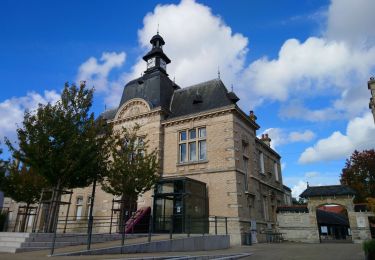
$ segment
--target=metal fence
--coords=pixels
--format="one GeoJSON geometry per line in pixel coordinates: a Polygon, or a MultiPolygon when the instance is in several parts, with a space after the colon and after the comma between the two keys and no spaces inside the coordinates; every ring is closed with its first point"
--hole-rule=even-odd
{"type": "MultiPolygon", "coordinates": [[[[196,218],[187,216],[182,219],[182,215],[172,215],[163,219],[164,229],[160,229],[158,225],[160,223],[158,220],[154,221],[153,216],[149,215],[146,220],[135,225],[131,217],[125,218],[122,222],[112,216],[93,216],[90,221],[90,217],[69,216],[68,218],[62,217],[57,220],[55,230],[53,234],[50,254],[52,255],[56,253],[58,249],[62,248],[66,245],[81,245],[80,250],[112,246],[125,246],[127,239],[133,243],[141,243],[150,242],[155,240],[170,239],[194,236],[202,236],[212,234],[228,234],[228,217],[211,216],[204,218],[196,218]],[[74,243],[67,243],[74,238],[74,243]],[[109,242],[103,244],[99,242],[109,242]],[[83,249],[82,245],[87,245],[83,249]]],[[[77,248],[72,248],[72,250],[77,250],[77,248]]]]}

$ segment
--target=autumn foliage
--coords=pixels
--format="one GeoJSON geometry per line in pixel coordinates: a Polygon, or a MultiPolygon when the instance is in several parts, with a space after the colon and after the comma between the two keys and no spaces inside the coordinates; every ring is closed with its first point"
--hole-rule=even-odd
{"type": "Polygon", "coordinates": [[[342,171],[341,178],[341,184],[346,185],[350,187],[356,191],[356,195],[355,202],[367,202],[367,198],[375,198],[375,149],[365,150],[361,152],[354,151],[350,158],[346,160],[345,166],[342,171]]]}

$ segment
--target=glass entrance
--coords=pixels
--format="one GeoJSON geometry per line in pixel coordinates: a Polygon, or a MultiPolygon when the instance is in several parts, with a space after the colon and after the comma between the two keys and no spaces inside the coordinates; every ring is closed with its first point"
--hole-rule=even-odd
{"type": "Polygon", "coordinates": [[[170,232],[172,226],[172,233],[182,233],[186,232],[199,233],[205,232],[207,224],[207,204],[206,185],[204,183],[187,178],[177,178],[173,179],[163,179],[155,186],[154,205],[154,232],[170,232]]]}

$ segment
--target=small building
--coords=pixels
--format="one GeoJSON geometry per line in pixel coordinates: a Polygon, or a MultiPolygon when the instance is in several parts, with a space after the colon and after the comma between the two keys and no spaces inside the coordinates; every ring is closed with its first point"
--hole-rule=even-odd
{"type": "Polygon", "coordinates": [[[333,241],[360,242],[371,238],[371,229],[374,213],[368,210],[362,205],[356,205],[353,203],[355,192],[349,187],[341,185],[329,185],[327,186],[310,186],[299,196],[307,200],[308,204],[288,207],[279,207],[277,211],[278,227],[280,232],[285,234],[284,238],[291,241],[316,243],[321,242],[333,241]]]}

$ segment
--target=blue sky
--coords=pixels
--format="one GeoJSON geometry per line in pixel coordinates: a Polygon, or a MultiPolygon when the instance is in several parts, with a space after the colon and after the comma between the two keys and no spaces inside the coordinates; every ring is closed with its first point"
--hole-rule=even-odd
{"type": "Polygon", "coordinates": [[[0,139],[6,136],[14,139],[16,124],[21,122],[24,109],[34,109],[38,103],[53,102],[66,81],[75,82],[83,79],[96,88],[94,111],[97,115],[107,107],[116,107],[123,87],[127,81],[138,76],[146,68],[141,58],[149,47],[149,38],[156,33],[158,23],[160,31],[166,42],[165,51],[172,61],[168,68],[169,74],[183,87],[216,77],[220,66],[221,77],[228,88],[232,86],[241,99],[240,106],[244,111],[255,110],[261,128],[257,134],[268,133],[271,137],[273,147],[282,155],[284,183],[292,187],[295,196],[303,189],[307,180],[311,185],[334,184],[339,182],[339,175],[346,159],[354,149],[369,149],[375,147],[375,126],[368,109],[369,92],[366,87],[368,78],[375,73],[375,16],[371,13],[375,8],[375,2],[370,0],[298,1],[226,1],[20,1],[5,1],[0,2],[0,73],[1,83],[0,104],[0,139]]]}

